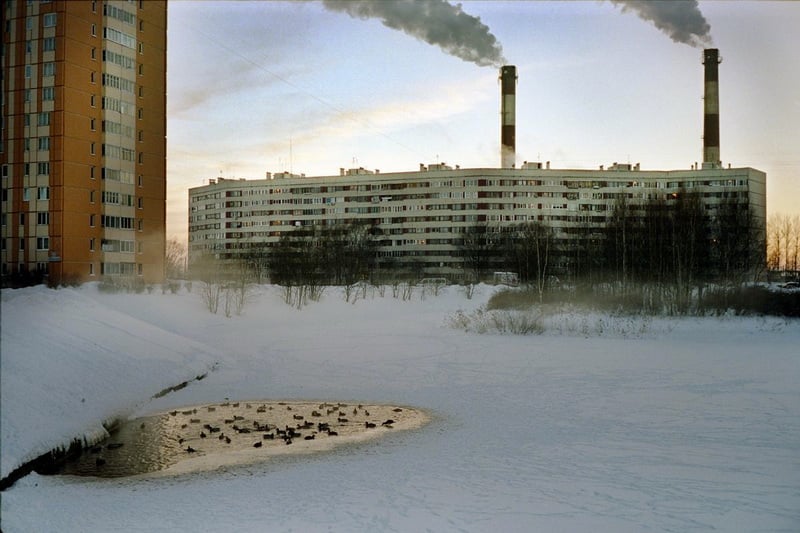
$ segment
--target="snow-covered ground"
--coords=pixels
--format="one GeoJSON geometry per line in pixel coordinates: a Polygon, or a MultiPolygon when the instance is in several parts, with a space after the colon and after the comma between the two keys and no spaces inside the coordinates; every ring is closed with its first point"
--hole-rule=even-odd
{"type": "Polygon", "coordinates": [[[1,527],[5,533],[39,531],[696,531],[800,531],[800,322],[774,319],[746,318],[655,320],[640,326],[609,327],[610,317],[561,317],[578,325],[535,336],[474,334],[445,326],[458,309],[468,313],[486,302],[492,289],[483,285],[470,301],[456,288],[406,302],[387,294],[347,304],[336,289],[328,289],[323,300],[299,311],[283,304],[277,287],[258,288],[240,317],[206,312],[198,293],[104,294],[91,284],[78,289],[2,291],[2,415],[1,420],[2,476],[23,462],[77,436],[102,434],[102,420],[230,399],[307,399],[420,406],[433,414],[434,421],[422,429],[320,455],[287,457],[262,463],[172,477],[97,479],[29,475],[1,494],[1,527]],[[155,401],[149,398],[161,389],[207,372],[208,377],[155,401]]]}

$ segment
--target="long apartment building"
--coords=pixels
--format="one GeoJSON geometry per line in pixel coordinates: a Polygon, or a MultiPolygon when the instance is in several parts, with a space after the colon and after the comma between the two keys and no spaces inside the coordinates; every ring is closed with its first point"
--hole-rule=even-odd
{"type": "Polygon", "coordinates": [[[734,199],[746,204],[763,229],[766,216],[766,174],[752,168],[694,168],[689,170],[641,171],[639,165],[615,164],[595,170],[562,170],[527,162],[520,168],[460,169],[443,164],[423,165],[416,172],[382,173],[363,169],[341,170],[337,176],[309,177],[280,173],[263,179],[243,180],[218,178],[209,180],[209,184],[189,190],[189,246],[190,264],[207,255],[219,260],[235,260],[268,243],[277,242],[285,233],[312,226],[364,222],[378,229],[378,253],[398,267],[422,268],[426,275],[458,276],[464,271],[459,247],[467,230],[479,224],[496,229],[533,221],[544,222],[565,239],[572,228],[601,227],[609,221],[617,202],[623,198],[632,206],[656,199],[672,202],[682,191],[698,193],[709,216],[723,202],[734,199]]]}
{"type": "Polygon", "coordinates": [[[48,276],[51,282],[125,276],[153,283],[163,279],[166,211],[166,1],[152,0],[9,0],[3,2],[2,97],[2,220],[0,261],[3,277],[35,272],[48,276]]]}

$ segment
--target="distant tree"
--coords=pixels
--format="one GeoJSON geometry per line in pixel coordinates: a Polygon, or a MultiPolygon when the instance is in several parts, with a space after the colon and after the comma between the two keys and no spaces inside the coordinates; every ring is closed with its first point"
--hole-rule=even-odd
{"type": "Polygon", "coordinates": [[[767,261],[769,270],[790,270],[795,271],[800,269],[800,215],[788,215],[780,213],[775,213],[769,217],[767,224],[767,261]]]}
{"type": "Polygon", "coordinates": [[[518,274],[521,282],[535,285],[541,302],[551,276],[552,261],[555,239],[554,231],[548,226],[541,222],[535,221],[518,225],[505,232],[501,246],[504,258],[504,265],[518,274]]]}
{"type": "Polygon", "coordinates": [[[186,245],[175,238],[171,238],[166,241],[165,257],[166,277],[170,279],[179,279],[184,277],[187,253],[186,245]]]}
{"type": "Polygon", "coordinates": [[[736,198],[730,198],[721,203],[712,222],[712,228],[711,251],[713,255],[713,261],[720,279],[737,285],[741,284],[747,277],[755,272],[759,271],[764,262],[764,245],[762,237],[762,229],[758,224],[748,206],[747,202],[736,198]]]}
{"type": "Polygon", "coordinates": [[[501,235],[485,223],[481,222],[473,226],[466,227],[464,231],[460,246],[460,253],[462,257],[466,278],[475,283],[486,277],[493,269],[501,235]]]}

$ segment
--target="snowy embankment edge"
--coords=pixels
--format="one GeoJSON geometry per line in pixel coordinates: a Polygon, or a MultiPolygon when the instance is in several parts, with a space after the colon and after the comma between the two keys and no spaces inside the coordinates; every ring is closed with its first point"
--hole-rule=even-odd
{"type": "Polygon", "coordinates": [[[67,449],[74,440],[92,444],[107,436],[106,425],[115,420],[123,419],[164,390],[195,379],[215,367],[215,357],[206,346],[110,308],[84,294],[87,288],[53,290],[41,286],[25,289],[2,291],[2,335],[0,341],[0,477],[4,479],[17,468],[55,449],[67,449]]]}

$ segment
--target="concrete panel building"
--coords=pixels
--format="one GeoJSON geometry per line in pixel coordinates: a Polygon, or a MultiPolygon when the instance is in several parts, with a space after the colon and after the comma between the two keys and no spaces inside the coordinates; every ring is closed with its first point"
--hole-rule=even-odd
{"type": "Polygon", "coordinates": [[[442,164],[422,165],[416,172],[382,173],[362,169],[340,170],[339,175],[316,177],[277,174],[254,180],[211,179],[208,185],[189,189],[189,246],[190,264],[204,256],[234,262],[254,249],[278,241],[283,234],[316,225],[325,226],[363,222],[376,228],[379,256],[392,259],[393,267],[455,278],[463,274],[464,266],[460,247],[465,232],[479,224],[495,230],[538,220],[554,229],[558,238],[568,239],[574,228],[603,228],[609,221],[619,200],[624,198],[631,207],[653,200],[662,200],[669,204],[682,192],[697,193],[709,217],[724,201],[735,200],[746,206],[763,231],[766,214],[766,174],[753,168],[717,168],[662,171],[641,170],[639,165],[615,164],[595,170],[550,169],[549,164],[525,163],[519,168],[493,168],[463,169],[442,164]]]}
{"type": "Polygon", "coordinates": [[[54,282],[124,276],[150,283],[163,280],[166,212],[166,1],[140,1],[50,1],[12,0],[3,3],[2,108],[2,218],[0,262],[4,277],[36,272],[54,282]]]}

